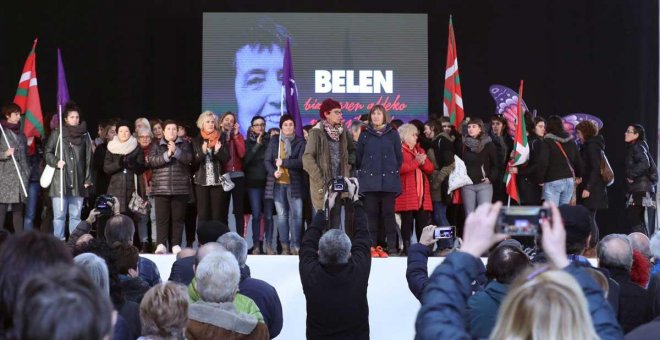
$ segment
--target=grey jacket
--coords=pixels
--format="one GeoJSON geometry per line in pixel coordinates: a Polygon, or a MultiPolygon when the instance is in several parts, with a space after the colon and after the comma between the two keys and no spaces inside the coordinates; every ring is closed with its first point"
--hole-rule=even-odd
{"type": "MultiPolygon", "coordinates": [[[[6,156],[5,152],[8,148],[4,138],[0,135],[0,175],[0,203],[4,204],[25,202],[25,196],[21,187],[18,174],[11,156],[6,156]]],[[[26,190],[27,190],[30,171],[27,161],[27,140],[25,135],[21,132],[17,134],[10,130],[5,128],[4,131],[11,146],[15,149],[14,153],[26,190]]]]}

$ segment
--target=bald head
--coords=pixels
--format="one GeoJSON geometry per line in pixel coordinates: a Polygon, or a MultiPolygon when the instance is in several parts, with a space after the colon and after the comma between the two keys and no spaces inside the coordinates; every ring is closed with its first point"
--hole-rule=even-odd
{"type": "Polygon", "coordinates": [[[219,243],[215,242],[208,242],[203,245],[198,249],[195,261],[195,266],[199,265],[203,258],[209,254],[214,253],[214,252],[225,251],[225,249],[219,243]]]}
{"type": "Polygon", "coordinates": [[[196,255],[196,251],[194,249],[190,248],[183,248],[176,256],[177,260],[180,259],[196,255]]]}
{"type": "Polygon", "coordinates": [[[639,232],[635,232],[628,235],[628,239],[630,242],[633,250],[636,250],[643,254],[645,257],[650,258],[652,255],[650,249],[650,241],[648,237],[644,234],[639,232]]]}
{"type": "Polygon", "coordinates": [[[607,268],[614,268],[623,269],[630,272],[633,260],[631,243],[625,235],[621,234],[609,234],[599,242],[597,249],[599,264],[600,267],[607,268]]]}

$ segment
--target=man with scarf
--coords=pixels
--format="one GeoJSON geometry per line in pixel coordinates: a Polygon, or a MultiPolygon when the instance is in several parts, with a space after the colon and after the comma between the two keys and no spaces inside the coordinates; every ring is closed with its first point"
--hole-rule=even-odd
{"type": "Polygon", "coordinates": [[[4,225],[7,210],[11,206],[12,212],[14,232],[19,232],[23,230],[23,212],[26,199],[22,189],[19,177],[19,170],[24,187],[28,189],[29,167],[27,161],[27,139],[20,128],[21,108],[17,105],[13,103],[5,105],[2,109],[2,114],[5,119],[0,122],[2,126],[4,136],[0,136],[0,230],[4,225]],[[17,169],[12,160],[12,156],[16,159],[17,169]]]}
{"type": "Polygon", "coordinates": [[[69,216],[69,232],[73,231],[80,221],[80,215],[84,198],[87,194],[86,189],[92,185],[91,166],[92,155],[91,140],[87,131],[86,122],[81,121],[78,105],[69,101],[65,106],[62,130],[54,129],[48,139],[45,149],[45,155],[46,163],[56,169],[49,190],[49,194],[52,199],[54,219],[53,224],[55,237],[64,239],[64,227],[67,211],[69,216]],[[63,170],[63,177],[64,184],[60,180],[60,174],[63,170]],[[59,144],[60,134],[62,135],[62,145],[59,144]]]}
{"type": "MultiPolygon", "coordinates": [[[[350,176],[351,164],[355,164],[355,148],[352,139],[342,126],[342,113],[340,103],[328,97],[323,101],[319,110],[321,120],[310,130],[303,158],[303,169],[308,173],[310,180],[310,192],[313,206],[316,211],[325,209],[325,196],[333,178],[350,176]]],[[[338,228],[341,224],[340,218],[341,204],[336,204],[329,214],[330,218],[329,227],[338,228]]],[[[346,194],[341,197],[346,199],[346,194]]]]}

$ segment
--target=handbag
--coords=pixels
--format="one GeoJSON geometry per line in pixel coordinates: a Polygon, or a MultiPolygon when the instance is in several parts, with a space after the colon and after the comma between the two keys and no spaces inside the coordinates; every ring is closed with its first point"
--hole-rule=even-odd
{"type": "Polygon", "coordinates": [[[465,163],[458,156],[454,155],[454,161],[455,166],[453,171],[450,173],[448,181],[448,194],[455,190],[460,188],[464,186],[474,184],[470,178],[467,173],[467,169],[465,163]]]}
{"type": "Polygon", "coordinates": [[[600,175],[602,180],[605,184],[607,186],[611,186],[614,182],[614,173],[605,154],[603,150],[601,150],[600,165],[599,163],[600,171],[600,175]]]}
{"type": "Polygon", "coordinates": [[[128,208],[131,212],[142,215],[148,215],[150,206],[150,202],[148,200],[144,200],[138,193],[138,189],[137,184],[138,182],[136,173],[134,174],[134,178],[135,190],[129,203],[128,208]]]}
{"type": "MultiPolygon", "coordinates": [[[[52,180],[54,176],[55,171],[55,167],[49,166],[51,165],[46,164],[40,178],[40,186],[45,189],[49,187],[52,182],[52,180]]],[[[55,154],[57,154],[57,150],[59,145],[60,139],[58,137],[57,142],[55,149],[55,154]]]]}
{"type": "Polygon", "coordinates": [[[555,140],[555,143],[558,147],[565,158],[568,166],[571,171],[574,180],[573,190],[572,194],[571,199],[568,204],[573,206],[576,205],[576,191],[575,176],[575,172],[563,148],[559,142],[555,140]]]}

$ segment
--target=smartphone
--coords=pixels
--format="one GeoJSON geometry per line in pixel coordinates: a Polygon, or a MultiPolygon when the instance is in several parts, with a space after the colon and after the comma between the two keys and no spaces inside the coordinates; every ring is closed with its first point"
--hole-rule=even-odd
{"type": "Polygon", "coordinates": [[[455,237],[455,226],[439,226],[435,228],[434,229],[433,234],[433,238],[436,239],[454,239],[455,237]]]}
{"type": "Polygon", "coordinates": [[[496,228],[496,232],[514,236],[535,236],[541,233],[541,223],[545,220],[550,220],[550,212],[549,208],[538,206],[517,206],[513,207],[502,207],[500,211],[496,228]]]}

